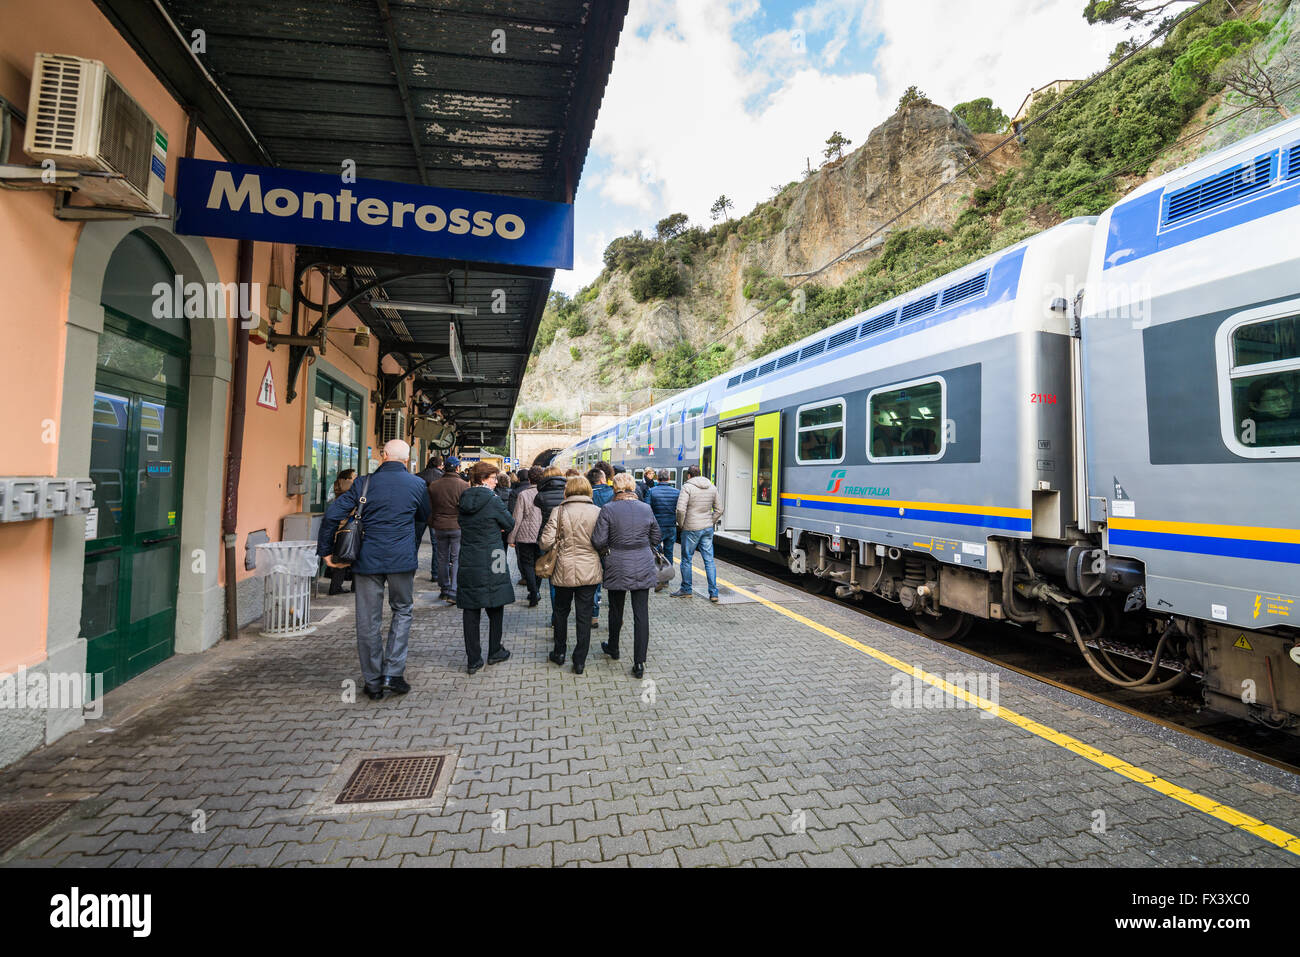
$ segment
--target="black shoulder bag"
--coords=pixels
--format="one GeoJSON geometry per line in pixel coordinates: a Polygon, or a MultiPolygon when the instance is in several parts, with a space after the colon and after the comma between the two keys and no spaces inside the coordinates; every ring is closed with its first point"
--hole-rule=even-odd
{"type": "Polygon", "coordinates": [[[357,505],[345,519],[341,521],[335,533],[332,557],[338,565],[353,565],[357,561],[364,534],[362,523],[362,510],[367,501],[366,497],[370,477],[368,474],[363,483],[357,505]]]}

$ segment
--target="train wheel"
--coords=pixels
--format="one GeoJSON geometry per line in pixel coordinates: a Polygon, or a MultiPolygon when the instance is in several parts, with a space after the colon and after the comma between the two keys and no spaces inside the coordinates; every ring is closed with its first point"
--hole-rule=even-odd
{"type": "Polygon", "coordinates": [[[914,616],[918,629],[931,638],[941,641],[956,641],[968,634],[974,624],[970,614],[946,608],[940,616],[918,615],[914,616]]]}

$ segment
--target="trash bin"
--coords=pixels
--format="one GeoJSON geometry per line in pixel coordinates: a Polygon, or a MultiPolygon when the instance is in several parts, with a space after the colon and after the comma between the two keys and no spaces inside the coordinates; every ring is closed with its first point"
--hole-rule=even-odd
{"type": "Polygon", "coordinates": [[[317,629],[311,623],[310,604],[312,584],[318,568],[317,543],[313,541],[289,541],[257,544],[257,574],[265,580],[264,617],[264,628],[261,634],[266,637],[294,637],[313,633],[317,629]]]}

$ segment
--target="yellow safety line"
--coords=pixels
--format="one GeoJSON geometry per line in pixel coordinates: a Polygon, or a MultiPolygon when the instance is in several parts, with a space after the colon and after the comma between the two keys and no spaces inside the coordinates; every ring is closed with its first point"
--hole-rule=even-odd
{"type": "Polygon", "coordinates": [[[1292,853],[1300,856],[1300,837],[1274,827],[1231,807],[1165,780],[1145,770],[981,697],[912,665],[788,609],[732,583],[717,579],[720,584],[783,615],[861,652],[903,673],[919,679],[1090,761],[1292,853]]]}

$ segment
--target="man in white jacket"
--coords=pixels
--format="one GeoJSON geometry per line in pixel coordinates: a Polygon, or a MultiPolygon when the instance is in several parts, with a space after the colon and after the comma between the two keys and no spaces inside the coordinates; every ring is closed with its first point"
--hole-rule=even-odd
{"type": "Polygon", "coordinates": [[[696,549],[703,555],[710,601],[715,604],[719,602],[713,540],[715,527],[723,516],[723,505],[717,489],[712,482],[702,476],[699,466],[691,466],[685,471],[686,481],[678,498],[676,509],[677,526],[682,530],[681,588],[670,597],[684,597],[692,595],[692,559],[696,549]]]}

